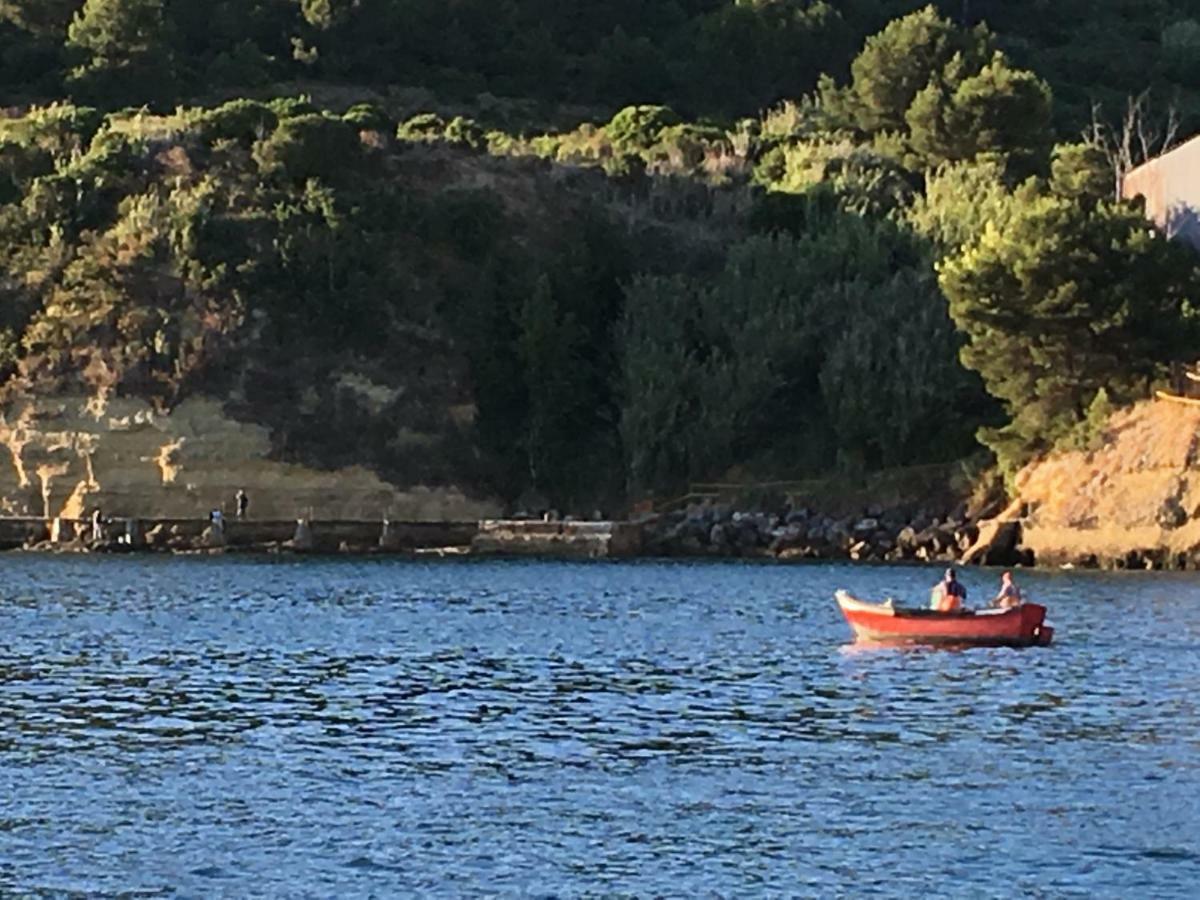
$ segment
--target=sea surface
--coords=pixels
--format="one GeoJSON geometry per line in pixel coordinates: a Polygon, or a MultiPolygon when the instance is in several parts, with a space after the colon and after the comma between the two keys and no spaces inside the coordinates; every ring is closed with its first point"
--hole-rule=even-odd
{"type": "MultiPolygon", "coordinates": [[[[902,650],[855,649],[831,595],[840,586],[866,597],[922,598],[941,573],[926,568],[661,562],[611,563],[5,556],[0,567],[0,896],[195,897],[617,896],[622,897],[1196,897],[1200,888],[1200,576],[1164,574],[1018,573],[1019,584],[1050,608],[1057,644],[1048,649],[902,650]]],[[[998,572],[967,570],[972,600],[996,589],[998,572]]]]}

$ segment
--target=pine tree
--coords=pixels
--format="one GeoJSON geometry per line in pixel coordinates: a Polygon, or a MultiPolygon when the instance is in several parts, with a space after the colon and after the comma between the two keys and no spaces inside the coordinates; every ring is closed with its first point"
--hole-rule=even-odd
{"type": "Polygon", "coordinates": [[[66,28],[78,6],[77,0],[0,0],[0,21],[7,21],[26,31],[39,36],[52,36],[61,38],[62,31],[66,28]]]}
{"type": "Polygon", "coordinates": [[[173,60],[162,0],[87,0],[69,26],[67,46],[83,60],[71,73],[70,80],[75,93],[99,105],[110,106],[160,103],[169,98],[172,88],[173,60]]]}
{"type": "Polygon", "coordinates": [[[1002,53],[997,52],[976,74],[964,75],[967,63],[957,55],[946,68],[941,78],[935,78],[917,95],[905,115],[913,148],[929,163],[968,160],[984,153],[1010,159],[1013,169],[1021,174],[1030,171],[1051,145],[1051,98],[1048,86],[1033,73],[1012,67],[1002,53]]]}
{"type": "Polygon", "coordinates": [[[906,112],[917,96],[932,80],[941,76],[946,66],[958,53],[968,68],[977,68],[976,60],[987,57],[992,39],[985,30],[961,31],[931,5],[889,23],[880,33],[869,38],[861,52],[852,63],[852,92],[859,108],[859,126],[868,131],[904,129],[906,112]]]}
{"type": "Polygon", "coordinates": [[[939,280],[956,323],[969,339],[961,355],[965,364],[980,373],[990,393],[1004,402],[1010,424],[980,435],[1009,471],[1063,439],[1086,417],[1092,400],[1101,389],[1118,402],[1144,394],[1146,382],[1171,362],[1194,357],[1198,331],[1193,306],[1200,293],[1194,256],[1149,229],[1136,206],[1047,193],[1017,205],[1002,230],[989,221],[979,238],[942,264],[939,280]]]}

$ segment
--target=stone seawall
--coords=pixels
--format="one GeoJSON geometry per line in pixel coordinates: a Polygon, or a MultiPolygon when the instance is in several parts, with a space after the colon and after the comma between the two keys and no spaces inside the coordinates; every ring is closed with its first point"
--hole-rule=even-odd
{"type": "Polygon", "coordinates": [[[376,520],[226,520],[218,528],[206,519],[171,517],[117,517],[105,519],[98,539],[89,520],[77,518],[0,517],[0,550],[32,549],[121,552],[138,551],[186,552],[200,550],[281,550],[344,553],[447,551],[483,555],[542,556],[564,558],[626,558],[642,554],[644,526],[638,523],[511,520],[397,522],[376,520]]]}
{"type": "Polygon", "coordinates": [[[485,520],[480,522],[478,532],[471,542],[471,553],[487,555],[547,556],[573,558],[620,558],[640,555],[643,550],[643,526],[632,522],[594,521],[485,520]]]}
{"type": "MultiPolygon", "coordinates": [[[[656,557],[756,557],[789,560],[805,559],[932,562],[958,560],[979,534],[978,528],[951,521],[919,527],[871,518],[835,520],[800,511],[781,517],[708,508],[638,521],[580,521],[504,520],[411,522],[313,519],[227,520],[216,526],[206,519],[175,517],[115,517],[104,519],[98,539],[89,520],[77,518],[0,517],[0,551],[19,549],[118,552],[143,551],[308,551],[322,553],[360,553],[441,551],[486,556],[531,556],[568,559],[656,557]]],[[[970,562],[1010,562],[976,554],[970,562]]]]}
{"type": "Polygon", "coordinates": [[[286,549],[319,552],[408,552],[449,548],[466,549],[480,528],[476,521],[396,522],[373,520],[231,520],[216,528],[207,520],[194,518],[109,518],[103,523],[99,539],[94,535],[91,521],[75,518],[0,517],[0,550],[20,549],[125,551],[256,550],[286,549]]]}

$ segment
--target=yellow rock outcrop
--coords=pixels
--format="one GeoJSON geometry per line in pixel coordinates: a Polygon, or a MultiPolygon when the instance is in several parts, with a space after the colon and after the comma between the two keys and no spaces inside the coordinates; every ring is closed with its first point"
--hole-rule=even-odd
{"type": "Polygon", "coordinates": [[[1103,445],[1095,451],[1059,452],[1026,467],[1015,480],[1016,495],[1026,508],[1022,523],[1021,545],[1032,550],[1039,563],[1077,562],[1093,557],[1100,562],[1120,560],[1131,554],[1170,562],[1180,554],[1193,554],[1200,550],[1200,407],[1161,401],[1147,401],[1115,414],[1108,424],[1103,445]]]}
{"type": "Polygon", "coordinates": [[[269,459],[270,441],[267,429],[228,418],[217,400],[197,397],[186,401],[169,413],[159,413],[143,400],[62,395],[14,401],[0,412],[0,514],[83,517],[97,505],[108,514],[153,517],[202,517],[216,507],[232,513],[235,492],[241,487],[249,496],[252,517],[282,519],[303,516],[329,519],[472,520],[497,515],[496,504],[474,500],[453,488],[397,488],[361,466],[327,472],[269,459]]]}

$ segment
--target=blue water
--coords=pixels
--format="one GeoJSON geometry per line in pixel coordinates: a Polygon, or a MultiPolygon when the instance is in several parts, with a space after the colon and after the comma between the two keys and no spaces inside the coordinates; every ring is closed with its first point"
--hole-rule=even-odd
{"type": "MultiPolygon", "coordinates": [[[[864,596],[921,597],[939,573],[915,568],[725,564],[422,563],[398,561],[31,557],[0,557],[0,680],[0,894],[174,897],[479,895],[584,896],[872,896],[1191,897],[1200,883],[1200,578],[1176,575],[1025,574],[1020,583],[1049,607],[1058,633],[1050,649],[852,650],[831,593],[843,585],[864,596]]],[[[975,597],[995,588],[996,573],[971,570],[964,579],[975,597]]]]}

